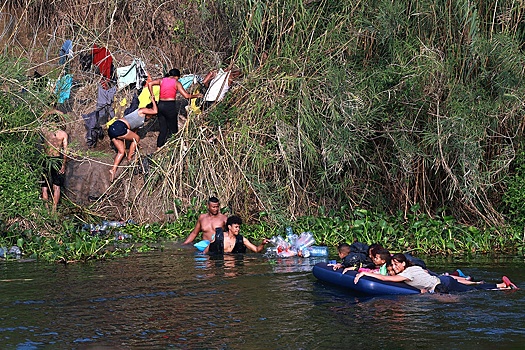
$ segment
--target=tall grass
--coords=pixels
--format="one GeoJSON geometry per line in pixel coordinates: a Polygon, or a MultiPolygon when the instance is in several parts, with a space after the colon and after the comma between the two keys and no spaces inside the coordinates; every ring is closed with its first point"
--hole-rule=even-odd
{"type": "Polygon", "coordinates": [[[515,140],[521,136],[521,100],[523,96],[522,11],[515,2],[429,1],[315,2],[290,1],[264,5],[257,1],[226,2],[229,13],[239,13],[245,9],[250,9],[236,35],[238,46],[235,62],[254,71],[230,103],[240,117],[228,124],[230,131],[253,141],[232,143],[228,147],[240,149],[235,154],[247,156],[248,171],[263,183],[258,194],[266,202],[286,207],[293,216],[321,206],[336,207],[345,202],[353,206],[379,206],[390,212],[400,209],[406,214],[413,205],[420,204],[422,211],[432,214],[442,206],[465,222],[481,221],[498,226],[504,221],[496,206],[504,188],[502,182],[514,157],[515,140]],[[268,149],[275,155],[273,162],[262,162],[268,149]],[[252,153],[242,152],[251,146],[252,153]]]}
{"type": "MultiPolygon", "coordinates": [[[[270,3],[259,1],[225,1],[220,6],[229,22],[234,46],[231,61],[247,73],[227,100],[204,115],[190,116],[186,127],[155,157],[153,171],[133,197],[139,202],[147,197],[159,210],[179,213],[190,198],[217,195],[234,212],[254,221],[264,217],[281,223],[303,215],[319,215],[321,208],[376,208],[392,214],[401,211],[406,218],[415,206],[423,213],[434,215],[444,209],[462,222],[475,224],[502,225],[504,220],[499,204],[515,153],[516,141],[522,136],[523,56],[521,51],[523,11],[512,0],[487,3],[467,1],[399,1],[347,2],[319,1],[306,3],[298,0],[270,3]]],[[[132,215],[138,205],[132,204],[127,211],[132,215]]]]}

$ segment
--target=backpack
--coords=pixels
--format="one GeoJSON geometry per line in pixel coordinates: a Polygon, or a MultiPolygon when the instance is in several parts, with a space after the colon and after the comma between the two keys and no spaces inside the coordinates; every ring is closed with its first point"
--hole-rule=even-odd
{"type": "Polygon", "coordinates": [[[368,245],[364,243],[359,242],[355,242],[350,245],[350,253],[344,258],[342,263],[344,267],[353,267],[357,268],[362,267],[368,267],[371,263],[368,258],[368,245]]]}
{"type": "Polygon", "coordinates": [[[408,253],[404,253],[404,254],[408,261],[410,261],[413,265],[418,266],[424,269],[427,269],[426,264],[422,259],[418,258],[415,257],[408,253]]]}

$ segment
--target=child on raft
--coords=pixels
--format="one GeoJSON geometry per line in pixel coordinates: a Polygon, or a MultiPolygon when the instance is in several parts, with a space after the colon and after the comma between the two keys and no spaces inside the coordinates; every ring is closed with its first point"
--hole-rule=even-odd
{"type": "MultiPolygon", "coordinates": [[[[343,273],[349,270],[355,270],[362,267],[371,268],[372,270],[379,269],[382,265],[386,264],[387,260],[388,259],[385,254],[382,256],[385,257],[385,261],[379,259],[377,265],[374,261],[377,252],[383,250],[382,246],[378,244],[373,244],[369,246],[367,250],[368,256],[363,253],[358,253],[352,252],[352,246],[347,243],[341,243],[338,247],[338,255],[342,262],[333,264],[328,264],[328,266],[332,266],[334,271],[345,267],[343,273]]],[[[383,270],[386,270],[386,265],[385,266],[383,270]]]]}
{"type": "Polygon", "coordinates": [[[334,271],[335,270],[345,267],[344,266],[345,262],[345,258],[347,261],[349,256],[350,250],[350,245],[346,243],[342,243],[337,247],[338,253],[338,255],[342,262],[334,264],[329,264],[326,266],[332,266],[334,271]]]}
{"type": "MultiPolygon", "coordinates": [[[[358,272],[372,272],[380,274],[385,276],[388,275],[388,271],[387,266],[391,265],[391,256],[390,252],[386,249],[378,249],[372,259],[374,263],[375,267],[373,268],[366,268],[362,267],[358,269],[358,272]]],[[[355,270],[355,268],[350,267],[343,270],[343,274],[349,270],[355,270]]]]}

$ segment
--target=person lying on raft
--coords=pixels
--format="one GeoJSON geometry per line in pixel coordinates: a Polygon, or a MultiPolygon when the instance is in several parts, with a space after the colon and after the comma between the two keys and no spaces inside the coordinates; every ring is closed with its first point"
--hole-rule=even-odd
{"type": "Polygon", "coordinates": [[[463,284],[450,276],[440,275],[442,276],[432,276],[425,270],[419,266],[413,266],[404,254],[399,253],[392,256],[392,267],[395,275],[389,275],[385,276],[371,272],[359,272],[353,280],[357,284],[362,276],[368,276],[376,278],[382,281],[399,282],[403,282],[418,289],[423,293],[428,292],[437,292],[441,293],[458,292],[464,292],[478,289],[491,290],[499,290],[518,289],[516,285],[511,282],[506,276],[502,276],[502,283],[494,284],[485,284],[469,285],[463,284]]]}
{"type": "Polygon", "coordinates": [[[246,238],[239,234],[240,230],[240,226],[242,223],[242,219],[237,216],[231,216],[227,219],[225,232],[216,232],[215,239],[209,246],[208,253],[222,254],[223,253],[245,253],[247,248],[256,253],[261,252],[269,241],[268,239],[264,238],[259,246],[256,246],[246,238]]]}
{"type": "Polygon", "coordinates": [[[332,266],[334,271],[341,268],[349,266],[353,265],[352,264],[349,260],[351,258],[350,254],[351,250],[350,245],[347,243],[342,243],[338,245],[337,249],[338,251],[338,255],[341,260],[341,262],[340,263],[332,264],[328,264],[328,266],[332,266]]]}
{"type": "MultiPolygon", "coordinates": [[[[471,277],[464,275],[461,270],[458,269],[451,273],[443,273],[443,275],[449,275],[453,278],[464,284],[480,284],[484,282],[477,282],[473,281],[471,277]]],[[[404,254],[408,261],[413,265],[419,266],[428,271],[431,275],[439,277],[442,274],[437,273],[428,269],[425,262],[421,259],[413,256],[409,253],[405,252],[404,254]]]]}
{"type": "MultiPolygon", "coordinates": [[[[470,276],[464,276],[461,270],[457,270],[451,274],[446,273],[443,275],[449,275],[460,283],[469,285],[480,284],[484,283],[483,281],[479,282],[473,281],[470,276]]],[[[419,266],[425,270],[431,275],[438,277],[442,274],[440,274],[427,269],[426,264],[422,259],[415,257],[408,253],[403,253],[408,261],[414,266],[419,266]]],[[[380,244],[376,243],[370,245],[368,250],[369,258],[373,261],[375,265],[378,265],[376,260],[373,259],[378,259],[377,254],[380,251],[384,249],[380,244]]],[[[384,259],[387,261],[386,268],[379,274],[386,275],[395,275],[390,262],[391,259],[384,259]],[[387,270],[385,274],[385,269],[387,270]]],[[[368,271],[366,270],[358,269],[358,272],[368,271]]],[[[344,273],[347,271],[346,269],[342,272],[344,273]]]]}
{"type": "Polygon", "coordinates": [[[341,263],[329,264],[327,266],[332,266],[334,271],[342,268],[351,269],[355,270],[360,267],[373,267],[375,266],[372,260],[373,259],[369,259],[370,252],[370,248],[366,244],[358,242],[354,242],[351,246],[347,243],[342,243],[337,246],[339,258],[341,259],[341,263]],[[365,249],[368,253],[363,253],[365,249]]]}

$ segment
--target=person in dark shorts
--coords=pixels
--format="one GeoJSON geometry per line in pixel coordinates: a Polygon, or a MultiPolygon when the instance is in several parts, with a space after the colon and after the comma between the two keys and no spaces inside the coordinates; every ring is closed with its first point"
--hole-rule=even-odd
{"type": "Polygon", "coordinates": [[[113,182],[118,166],[124,157],[126,148],[125,141],[131,141],[127,158],[129,163],[132,159],[140,138],[134,130],[140,127],[144,124],[145,120],[157,114],[158,110],[154,95],[150,96],[152,103],[144,108],[137,109],[111,124],[108,129],[108,135],[111,141],[117,150],[117,154],[115,157],[113,166],[110,172],[110,181],[113,182]]]}
{"type": "Polygon", "coordinates": [[[65,123],[63,123],[63,112],[53,109],[43,115],[44,124],[41,129],[41,133],[43,140],[43,148],[44,152],[42,180],[42,199],[47,202],[49,198],[49,194],[50,188],[53,201],[53,212],[56,212],[61,193],[61,188],[64,184],[67,159],[68,135],[65,130],[65,123]]]}

